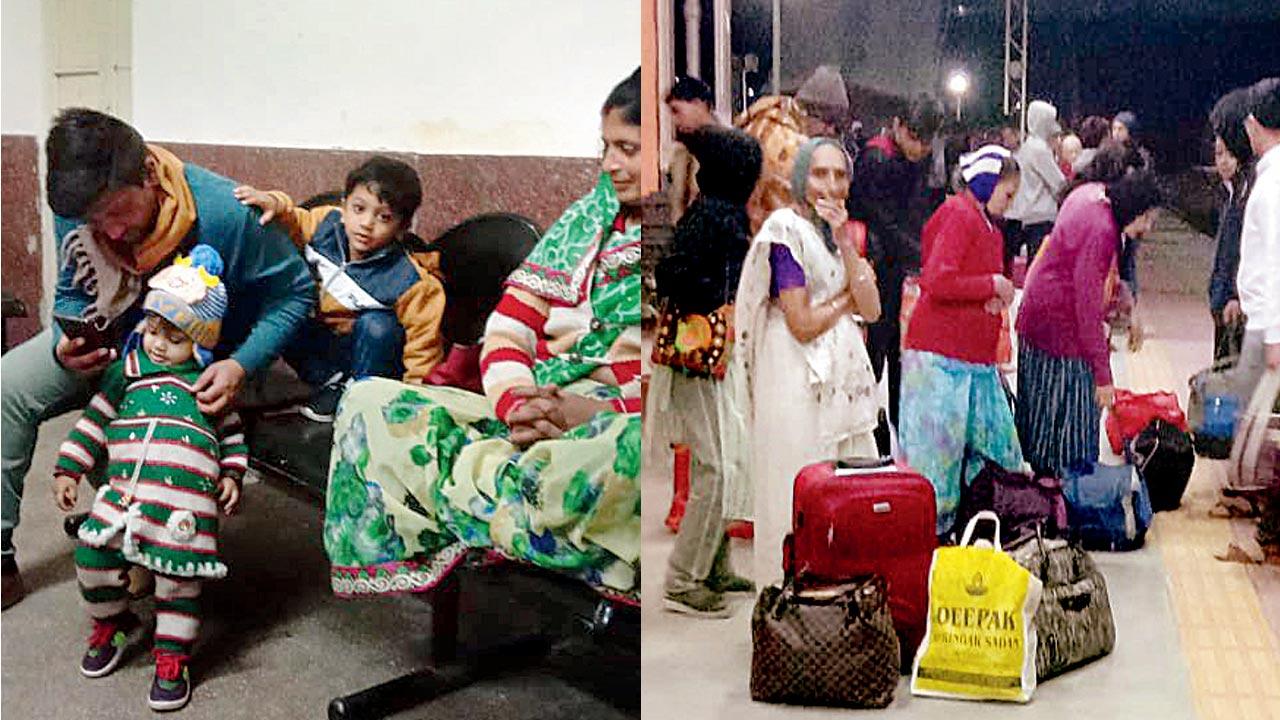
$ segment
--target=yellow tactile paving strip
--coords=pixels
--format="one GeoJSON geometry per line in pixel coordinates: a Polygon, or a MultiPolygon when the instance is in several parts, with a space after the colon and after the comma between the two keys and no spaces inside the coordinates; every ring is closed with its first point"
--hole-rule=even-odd
{"type": "MultiPolygon", "coordinates": [[[[1198,460],[1180,511],[1157,514],[1147,542],[1159,549],[1168,573],[1169,585],[1198,714],[1201,720],[1280,720],[1280,648],[1263,615],[1256,592],[1243,565],[1219,562],[1212,556],[1226,547],[1233,537],[1228,521],[1208,517],[1225,473],[1224,461],[1198,460]]],[[[1187,380],[1176,377],[1168,361],[1169,348],[1157,340],[1150,340],[1142,352],[1128,357],[1125,385],[1137,391],[1180,388],[1187,380]]]]}

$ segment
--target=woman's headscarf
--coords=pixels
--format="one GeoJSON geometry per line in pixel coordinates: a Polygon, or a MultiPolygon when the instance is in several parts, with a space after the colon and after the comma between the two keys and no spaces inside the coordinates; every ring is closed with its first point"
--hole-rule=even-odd
{"type": "Polygon", "coordinates": [[[991,144],[961,156],[959,160],[960,172],[966,186],[979,201],[984,204],[990,199],[999,180],[1004,160],[1012,154],[1002,146],[991,144]]]}
{"type": "Polygon", "coordinates": [[[810,139],[803,143],[798,151],[793,164],[792,177],[792,194],[795,202],[805,203],[808,178],[813,156],[817,149],[824,145],[829,145],[838,149],[845,158],[846,170],[851,173],[851,164],[842,144],[834,138],[820,137],[810,139]]]}
{"type": "MultiPolygon", "coordinates": [[[[813,156],[819,147],[827,145],[837,148],[845,159],[846,171],[852,174],[852,163],[842,144],[834,138],[819,137],[808,140],[802,144],[793,163],[791,191],[794,201],[807,207],[806,193],[809,174],[813,156]]],[[[835,252],[837,247],[834,241],[832,229],[826,222],[814,216],[811,209],[806,215],[814,222],[829,250],[835,252]]]]}

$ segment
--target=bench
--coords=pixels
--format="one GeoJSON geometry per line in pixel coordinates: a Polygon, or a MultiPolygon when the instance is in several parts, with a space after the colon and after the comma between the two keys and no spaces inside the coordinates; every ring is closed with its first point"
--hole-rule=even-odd
{"type": "MultiPolygon", "coordinates": [[[[554,649],[584,638],[634,670],[634,682],[614,702],[620,709],[639,715],[639,608],[627,599],[606,596],[576,580],[546,570],[498,558],[488,551],[473,551],[447,579],[422,596],[432,605],[431,666],[364,690],[333,699],[328,710],[330,720],[363,720],[387,715],[512,670],[540,665],[554,649]],[[468,629],[460,623],[466,607],[464,591],[471,586],[505,594],[522,585],[537,599],[543,620],[533,632],[518,632],[482,647],[464,647],[459,641],[468,629]]],[[[503,280],[534,247],[541,233],[531,221],[512,214],[494,213],[471,217],[420,249],[437,250],[448,300],[441,333],[455,345],[473,346],[481,340],[485,321],[501,296],[503,280]]],[[[243,412],[253,467],[264,473],[302,486],[322,498],[326,490],[333,432],[331,423],[315,423],[284,409],[306,396],[308,389],[279,364],[247,393],[261,396],[256,406],[243,412]]]]}

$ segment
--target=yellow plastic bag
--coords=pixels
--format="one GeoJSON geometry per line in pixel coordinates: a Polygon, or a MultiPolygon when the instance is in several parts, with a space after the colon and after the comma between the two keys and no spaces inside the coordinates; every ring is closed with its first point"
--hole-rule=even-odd
{"type": "Polygon", "coordinates": [[[971,518],[959,546],[935,549],[929,579],[929,612],[926,634],[914,662],[911,691],[915,695],[981,700],[985,699],[1029,702],[1036,687],[1035,661],[1037,641],[1033,618],[1041,597],[1042,583],[999,548],[999,518],[991,511],[982,511],[971,518]],[[994,543],[983,540],[970,544],[976,524],[985,518],[995,524],[994,543]]]}

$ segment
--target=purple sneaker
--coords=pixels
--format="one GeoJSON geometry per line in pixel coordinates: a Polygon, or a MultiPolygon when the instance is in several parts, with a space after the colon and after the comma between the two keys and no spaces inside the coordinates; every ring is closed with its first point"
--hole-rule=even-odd
{"type": "Polygon", "coordinates": [[[94,627],[88,642],[89,646],[81,661],[80,670],[86,677],[97,678],[110,674],[117,666],[129,641],[129,634],[140,625],[138,618],[129,611],[110,618],[94,621],[94,627]]]}
{"type": "Polygon", "coordinates": [[[148,705],[153,711],[171,711],[181,709],[190,701],[191,687],[187,658],[188,657],[161,650],[154,651],[156,667],[153,683],[149,692],[148,705]]]}

